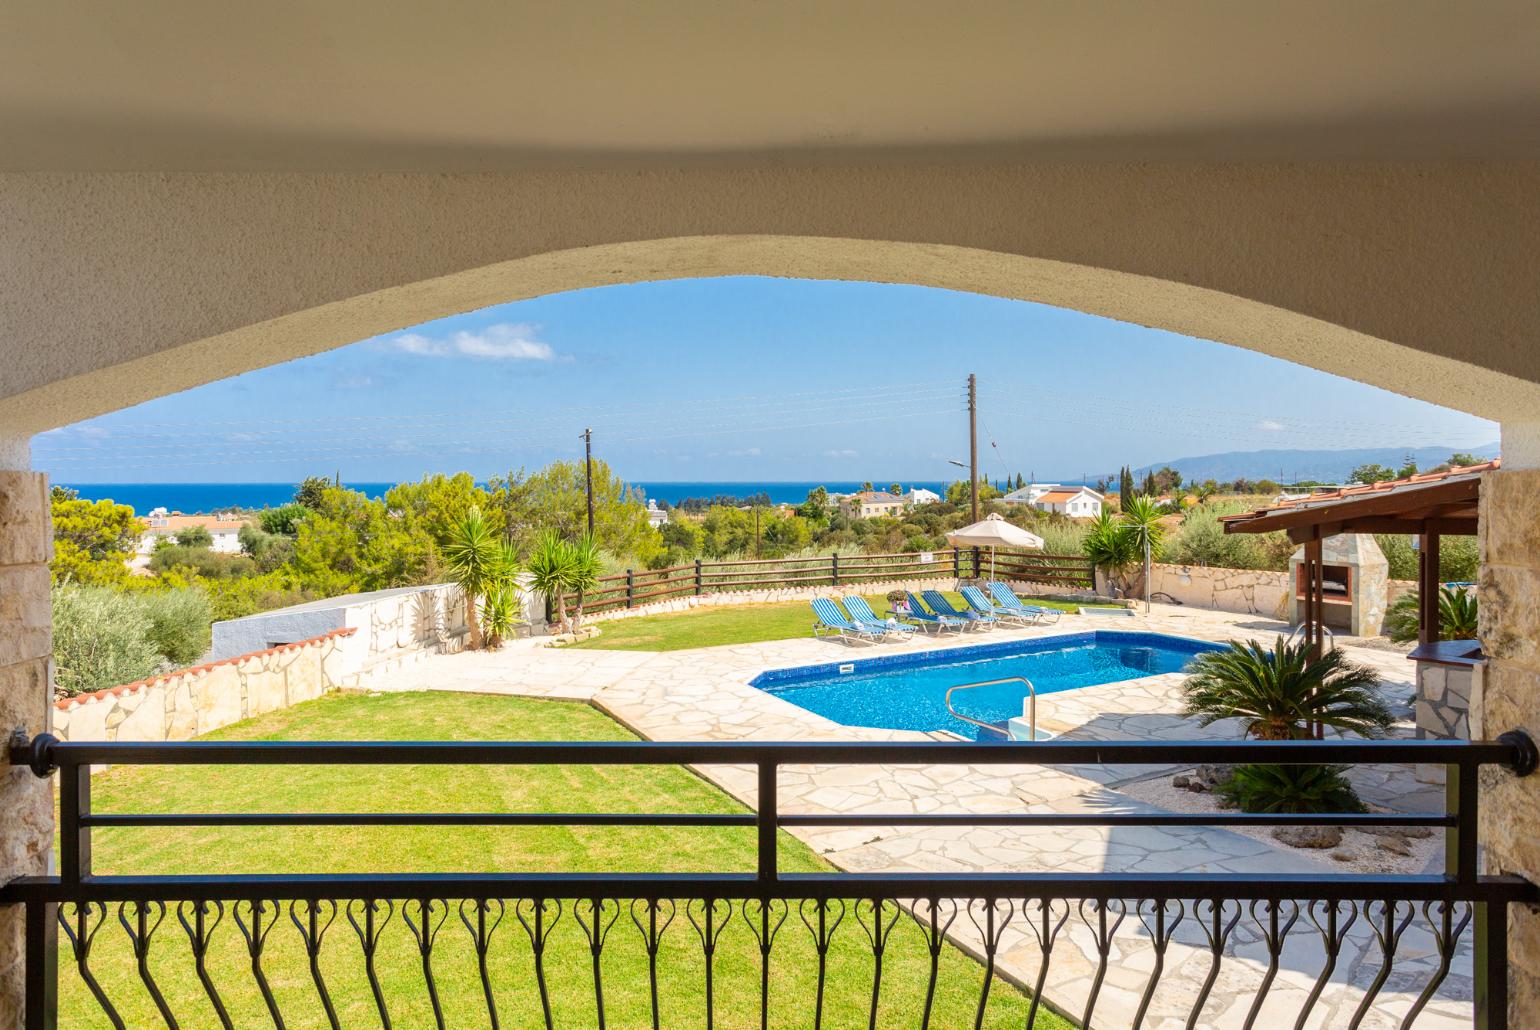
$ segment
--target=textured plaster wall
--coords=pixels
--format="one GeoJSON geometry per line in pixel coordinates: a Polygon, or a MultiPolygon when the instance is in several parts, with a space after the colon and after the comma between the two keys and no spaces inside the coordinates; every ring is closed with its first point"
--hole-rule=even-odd
{"type": "Polygon", "coordinates": [[[990,165],[762,167],[496,173],[473,175],[171,174],[13,175],[0,178],[0,430],[24,435],[256,367],[315,352],[450,313],[565,289],[636,280],[743,273],[909,282],[1042,301],[1245,346],[1501,420],[1531,424],[1540,405],[1534,338],[1540,304],[1540,163],[1423,165],[990,165]]]}
{"type": "MultiPolygon", "coordinates": [[[[19,728],[30,736],[50,729],[48,700],[51,693],[51,619],[47,562],[51,555],[52,538],[45,476],[30,472],[0,471],[0,732],[6,737],[19,728]]],[[[25,769],[0,764],[0,883],[21,875],[46,873],[52,840],[52,786],[25,769]]],[[[22,913],[19,906],[0,906],[0,1028],[19,1027],[23,977],[21,941],[22,913]]]]}
{"type": "MultiPolygon", "coordinates": [[[[1488,660],[1482,675],[1478,702],[1473,699],[1469,722],[1472,738],[1491,739],[1508,730],[1521,729],[1540,741],[1540,516],[1540,469],[1511,470],[1507,467],[1483,477],[1480,505],[1479,637],[1488,660]]],[[[1513,872],[1540,883],[1540,773],[1520,779],[1505,771],[1489,767],[1483,771],[1480,805],[1482,838],[1488,872],[1513,872]]],[[[1513,1026],[1533,1026],[1540,1007],[1540,910],[1515,905],[1510,915],[1510,1008],[1513,1026]]]]}

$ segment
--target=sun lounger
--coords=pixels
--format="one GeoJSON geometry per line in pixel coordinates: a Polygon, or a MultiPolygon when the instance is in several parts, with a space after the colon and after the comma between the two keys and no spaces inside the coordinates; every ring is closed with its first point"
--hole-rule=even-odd
{"type": "Polygon", "coordinates": [[[912,636],[917,627],[896,621],[890,622],[877,616],[864,596],[858,595],[850,595],[842,598],[842,602],[852,621],[858,624],[897,638],[906,638],[912,636]]]}
{"type": "Polygon", "coordinates": [[[847,617],[830,598],[819,598],[811,600],[811,605],[817,618],[813,626],[813,636],[832,634],[849,643],[874,643],[880,640],[885,634],[873,628],[863,626],[847,617]]]}
{"type": "Polygon", "coordinates": [[[966,601],[974,611],[991,615],[1002,621],[1015,623],[1021,625],[1035,625],[1042,619],[1040,615],[1019,610],[1012,610],[994,604],[978,586],[964,586],[960,591],[966,601]]]}
{"type": "Polygon", "coordinates": [[[1001,607],[1014,611],[1038,615],[1042,623],[1056,623],[1063,613],[1056,609],[1026,604],[1003,582],[992,581],[987,584],[994,601],[1001,607]]]}
{"type": "Polygon", "coordinates": [[[929,632],[939,633],[945,630],[962,631],[968,629],[968,621],[957,617],[933,613],[925,608],[920,599],[914,593],[905,593],[909,608],[907,612],[895,611],[894,613],[898,618],[911,620],[929,632]]]}
{"type": "Polygon", "coordinates": [[[965,611],[956,609],[945,596],[936,590],[922,591],[921,597],[935,614],[967,620],[972,628],[981,629],[993,628],[998,620],[994,615],[970,610],[965,611]]]}

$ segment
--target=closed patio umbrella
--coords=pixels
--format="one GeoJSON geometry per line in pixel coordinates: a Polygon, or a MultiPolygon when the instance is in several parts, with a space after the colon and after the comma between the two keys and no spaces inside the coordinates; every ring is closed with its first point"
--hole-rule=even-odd
{"type": "Polygon", "coordinates": [[[1007,522],[999,513],[992,513],[984,519],[947,534],[946,539],[952,547],[990,547],[990,573],[992,578],[994,574],[994,552],[996,547],[1042,550],[1045,544],[1041,537],[1007,522]]]}

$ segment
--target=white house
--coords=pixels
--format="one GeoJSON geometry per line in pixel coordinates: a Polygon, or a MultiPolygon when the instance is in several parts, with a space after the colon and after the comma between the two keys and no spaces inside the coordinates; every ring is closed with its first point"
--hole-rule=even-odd
{"type": "Polygon", "coordinates": [[[915,487],[910,489],[904,496],[908,504],[912,506],[939,502],[941,499],[940,495],[933,491],[927,489],[915,487]]]}
{"type": "Polygon", "coordinates": [[[177,534],[196,527],[207,529],[212,539],[211,549],[217,553],[234,554],[242,551],[238,532],[248,520],[247,516],[235,514],[185,515],[179,512],[168,512],[163,508],[155,508],[145,516],[146,530],[139,539],[136,550],[138,556],[146,561],[161,539],[174,539],[177,534]]]}
{"type": "Polygon", "coordinates": [[[1005,495],[1001,500],[1007,503],[1030,505],[1038,510],[1057,513],[1079,518],[1094,518],[1101,515],[1103,500],[1102,494],[1083,486],[1062,486],[1058,484],[1029,484],[1005,495]]]}
{"type": "Polygon", "coordinates": [[[655,499],[648,499],[647,504],[647,516],[650,526],[655,529],[659,528],[669,521],[669,513],[659,508],[655,499]]]}

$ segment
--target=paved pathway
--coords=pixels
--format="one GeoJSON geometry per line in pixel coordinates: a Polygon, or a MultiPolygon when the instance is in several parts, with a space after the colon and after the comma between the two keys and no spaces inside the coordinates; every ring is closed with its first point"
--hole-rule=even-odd
{"type": "MultiPolygon", "coordinates": [[[[1056,626],[856,648],[831,641],[803,639],[659,653],[548,649],[521,641],[499,653],[446,656],[424,663],[380,688],[468,690],[588,700],[646,738],[656,740],[927,740],[925,733],[844,727],[748,685],[763,670],[875,653],[950,648],[1009,637],[1024,638],[1095,628],[1145,629],[1219,641],[1245,635],[1270,640],[1282,625],[1263,619],[1158,604],[1151,614],[1114,623],[1069,615],[1056,626]]],[[[1216,828],[1078,827],[1039,832],[988,828],[860,827],[847,829],[798,828],[795,833],[839,868],[851,871],[1086,871],[1322,874],[1333,871],[1326,860],[1216,828]]],[[[780,808],[789,813],[1149,811],[1111,787],[1159,769],[1094,766],[1053,769],[1025,764],[1008,766],[784,767],[780,784],[780,808]]],[[[1039,722],[1069,737],[1104,739],[1183,739],[1231,734],[1230,727],[1199,728],[1179,715],[1179,675],[1164,675],[1040,697],[1039,722]]],[[[1107,977],[1097,1003],[1097,1025],[1131,1024],[1156,956],[1148,932],[1131,913],[1114,938],[1107,977]]],[[[1248,913],[1239,921],[1202,1025],[1242,1026],[1268,957],[1259,928],[1248,913]]],[[[1189,917],[1175,933],[1145,1026],[1181,1027],[1211,960],[1201,928],[1189,917]]],[[[1288,942],[1258,1025],[1292,1023],[1322,965],[1319,939],[1303,914],[1288,942]]],[[[1378,970],[1378,954],[1365,919],[1352,928],[1336,974],[1310,1019],[1310,1027],[1346,1026],[1363,990],[1378,970]]],[[[1393,975],[1364,1027],[1397,1026],[1438,959],[1420,915],[1402,939],[1393,975]]],[[[1044,997],[1057,1007],[1078,1016],[1089,990],[1096,956],[1091,930],[1077,915],[1069,919],[1051,964],[1044,997]]],[[[1470,1026],[1469,954],[1460,955],[1450,978],[1416,1025],[1429,1027],[1470,1026]]],[[[1002,938],[999,968],[1018,983],[1034,982],[1042,952],[1019,915],[1002,938]]],[[[1418,808],[1437,804],[1405,769],[1375,769],[1362,781],[1374,800],[1418,808]]],[[[1351,646],[1352,656],[1381,670],[1389,692],[1404,709],[1410,694],[1412,667],[1400,654],[1351,646]]],[[[701,772],[749,805],[755,801],[755,773],[747,767],[705,767],[701,772]]],[[[982,939],[968,919],[958,919],[949,936],[977,955],[982,939]]]]}

